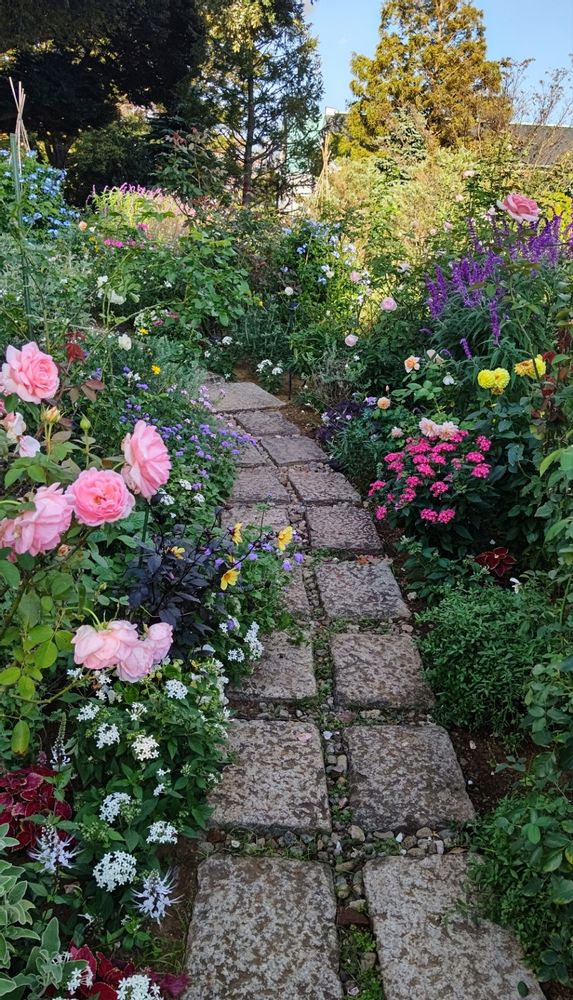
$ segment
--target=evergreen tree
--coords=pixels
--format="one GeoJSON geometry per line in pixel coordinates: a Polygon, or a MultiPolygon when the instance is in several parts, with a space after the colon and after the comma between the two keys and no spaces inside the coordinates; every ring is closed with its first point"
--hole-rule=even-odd
{"type": "Polygon", "coordinates": [[[271,187],[276,191],[286,183],[289,153],[296,153],[297,164],[302,167],[309,164],[317,144],[316,132],[322,83],[315,41],[310,35],[303,16],[303,4],[298,0],[232,0],[227,12],[216,10],[208,21],[208,57],[203,66],[199,85],[188,92],[189,103],[199,93],[203,118],[210,122],[212,140],[224,161],[230,176],[236,178],[244,205],[251,201],[255,189],[262,191],[271,187]]]}
{"type": "Polygon", "coordinates": [[[347,131],[352,144],[365,151],[379,151],[382,137],[392,132],[397,112],[422,113],[427,128],[446,146],[456,146],[506,122],[510,111],[508,103],[502,96],[501,64],[487,59],[485,33],[482,13],[466,0],[385,0],[381,13],[380,39],[373,59],[358,55],[354,56],[352,66],[355,77],[351,85],[355,98],[347,117],[347,131]]]}

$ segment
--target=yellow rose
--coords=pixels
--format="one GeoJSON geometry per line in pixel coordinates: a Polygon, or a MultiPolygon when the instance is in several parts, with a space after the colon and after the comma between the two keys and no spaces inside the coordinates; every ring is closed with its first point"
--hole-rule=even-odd
{"type": "Polygon", "coordinates": [[[284,551],[287,546],[292,541],[294,532],[292,527],[288,526],[283,529],[278,533],[277,540],[278,547],[280,551],[284,551]]]}
{"type": "Polygon", "coordinates": [[[519,376],[526,376],[533,379],[543,377],[546,372],[546,364],[541,355],[539,354],[533,359],[529,358],[524,361],[515,364],[514,369],[515,373],[519,376]]]}

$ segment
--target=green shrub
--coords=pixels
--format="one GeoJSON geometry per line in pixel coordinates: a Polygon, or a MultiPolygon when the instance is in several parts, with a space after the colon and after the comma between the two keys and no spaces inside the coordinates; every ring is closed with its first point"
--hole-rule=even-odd
{"type": "Polygon", "coordinates": [[[494,733],[509,734],[521,717],[526,683],[536,662],[546,650],[546,639],[538,636],[539,625],[552,620],[553,613],[547,599],[534,591],[523,590],[517,593],[494,584],[451,591],[438,604],[417,616],[418,624],[429,626],[429,632],[419,640],[428,679],[436,695],[435,718],[443,724],[472,728],[486,727],[494,733]]]}

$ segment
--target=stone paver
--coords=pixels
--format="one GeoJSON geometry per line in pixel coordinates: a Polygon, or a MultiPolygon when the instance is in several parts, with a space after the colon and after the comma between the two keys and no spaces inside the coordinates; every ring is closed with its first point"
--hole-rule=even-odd
{"type": "Polygon", "coordinates": [[[387,725],[374,727],[356,726],[346,731],[349,753],[350,781],[350,801],[355,821],[365,830],[415,830],[425,826],[435,829],[447,826],[450,821],[466,821],[473,818],[474,810],[466,791],[464,778],[447,731],[437,726],[428,724],[423,726],[387,725]]]}
{"type": "Polygon", "coordinates": [[[282,506],[270,506],[265,510],[253,505],[237,505],[223,510],[221,514],[221,527],[232,527],[239,522],[245,527],[250,526],[257,529],[263,528],[278,531],[291,523],[288,507],[282,506]]]}
{"type": "Polygon", "coordinates": [[[278,632],[270,637],[263,636],[264,653],[261,659],[255,663],[253,674],[243,678],[238,688],[231,691],[237,699],[254,702],[268,701],[295,702],[305,698],[316,697],[317,687],[313,667],[313,659],[312,646],[307,639],[306,644],[296,645],[289,641],[289,634],[285,632],[278,632]]]}
{"type": "Polygon", "coordinates": [[[230,726],[228,748],[236,759],[224,768],[222,781],[211,794],[210,801],[214,809],[210,825],[217,827],[242,827],[257,831],[282,832],[288,830],[304,833],[331,830],[325,771],[318,730],[312,723],[254,721],[234,721],[230,726]]]}
{"type": "Polygon", "coordinates": [[[283,402],[254,383],[241,382],[239,383],[223,383],[209,388],[208,396],[217,411],[232,413],[239,411],[255,410],[269,408],[274,409],[284,406],[283,402]]]}
{"type": "Polygon", "coordinates": [[[328,462],[328,456],[312,439],[303,436],[295,437],[284,437],[262,436],[259,443],[278,466],[287,466],[310,462],[328,462]]]}
{"type": "Polygon", "coordinates": [[[297,494],[304,503],[330,503],[342,501],[353,502],[360,502],[360,496],[347,479],[342,474],[319,469],[292,468],[289,472],[289,479],[297,494]]]}
{"type": "Polygon", "coordinates": [[[342,706],[409,708],[413,707],[428,708],[434,703],[432,693],[423,676],[421,661],[417,649],[409,637],[363,633],[334,634],[330,640],[335,679],[335,703],[342,706]]]}
{"type": "Polygon", "coordinates": [[[322,864],[275,858],[239,858],[219,855],[202,863],[198,870],[198,888],[189,935],[187,967],[190,982],[184,1000],[338,1000],[344,995],[337,975],[338,959],[335,923],[336,905],[330,871],[322,864]]]}
{"type": "Polygon", "coordinates": [[[251,443],[247,443],[241,447],[241,452],[240,456],[237,456],[237,464],[239,468],[258,466],[269,465],[268,457],[251,443]]]}
{"type": "Polygon", "coordinates": [[[304,582],[302,568],[300,565],[296,565],[289,575],[290,579],[283,593],[284,601],[286,609],[291,613],[295,620],[301,619],[306,621],[310,618],[312,613],[304,582]]]}
{"type": "Polygon", "coordinates": [[[336,504],[328,506],[310,506],[305,513],[309,528],[311,549],[327,549],[366,554],[375,554],[381,552],[382,546],[370,514],[365,509],[347,504],[336,504]]]}
{"type": "Polygon", "coordinates": [[[488,921],[475,922],[454,911],[458,901],[464,899],[464,883],[467,867],[466,857],[451,854],[427,858],[420,862],[402,856],[369,861],[364,868],[364,883],[376,938],[386,1000],[515,1000],[519,997],[518,984],[522,981],[529,989],[528,1000],[543,1000],[543,995],[536,981],[524,965],[520,948],[510,932],[488,921]]]}
{"type": "Polygon", "coordinates": [[[234,414],[235,418],[246,431],[256,436],[266,435],[299,436],[301,432],[299,428],[280,413],[267,410],[265,411],[255,411],[238,412],[234,414]]]}
{"type": "Polygon", "coordinates": [[[346,562],[330,559],[321,560],[316,567],[316,578],[321,600],[326,613],[330,619],[341,618],[351,620],[409,618],[409,610],[402,599],[399,588],[388,564],[382,559],[373,558],[366,562],[346,562]]]}
{"type": "Polygon", "coordinates": [[[288,492],[271,469],[263,468],[240,470],[237,476],[231,496],[231,502],[236,503],[255,503],[270,500],[288,504],[290,500],[288,492]]]}

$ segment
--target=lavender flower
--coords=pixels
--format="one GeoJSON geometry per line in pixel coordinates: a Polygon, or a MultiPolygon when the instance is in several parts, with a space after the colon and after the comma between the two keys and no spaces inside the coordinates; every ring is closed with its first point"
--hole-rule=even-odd
{"type": "Polygon", "coordinates": [[[180,901],[180,897],[174,898],[173,893],[175,878],[173,871],[161,876],[159,872],[153,871],[143,879],[142,890],[133,893],[138,911],[145,917],[158,923],[162,921],[169,907],[180,901]]]}
{"type": "Polygon", "coordinates": [[[78,849],[69,847],[73,842],[71,837],[60,838],[58,831],[55,827],[42,827],[36,842],[36,848],[29,851],[29,856],[35,861],[40,864],[43,870],[48,873],[54,873],[58,867],[71,867],[74,856],[78,853],[78,849]]]}

